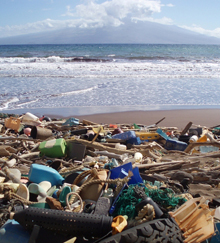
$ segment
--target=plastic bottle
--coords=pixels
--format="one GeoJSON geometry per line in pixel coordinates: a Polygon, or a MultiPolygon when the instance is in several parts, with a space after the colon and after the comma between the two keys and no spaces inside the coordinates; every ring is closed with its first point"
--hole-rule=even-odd
{"type": "Polygon", "coordinates": [[[193,135],[189,140],[190,143],[194,143],[197,142],[198,138],[198,136],[197,135],[193,135]]]}
{"type": "Polygon", "coordinates": [[[43,181],[48,181],[50,182],[52,186],[57,185],[58,186],[63,184],[64,180],[64,178],[54,169],[53,168],[38,164],[32,164],[30,168],[29,175],[28,174],[29,181],[36,183],[38,183],[38,184],[43,181]]]}

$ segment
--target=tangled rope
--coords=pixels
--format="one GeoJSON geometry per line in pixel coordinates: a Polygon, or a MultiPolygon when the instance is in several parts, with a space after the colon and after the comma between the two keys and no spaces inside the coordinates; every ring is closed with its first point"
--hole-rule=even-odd
{"type": "Polygon", "coordinates": [[[59,174],[64,177],[65,177],[74,172],[76,172],[84,168],[84,167],[85,166],[81,165],[74,168],[69,169],[71,168],[64,168],[60,170],[59,174]]]}
{"type": "Polygon", "coordinates": [[[12,198],[13,188],[9,185],[6,184],[6,185],[2,183],[0,185],[0,194],[4,194],[4,198],[8,200],[11,200],[12,198]]]}
{"type": "Polygon", "coordinates": [[[80,208],[79,212],[80,214],[83,210],[83,203],[82,199],[78,193],[74,192],[71,192],[67,194],[66,197],[66,203],[69,210],[72,211],[72,210],[69,203],[69,196],[71,195],[75,195],[79,198],[80,202],[80,208]]]}
{"type": "Polygon", "coordinates": [[[138,216],[135,217],[135,220],[137,220],[136,224],[138,225],[144,223],[144,222],[153,220],[153,219],[155,216],[155,211],[153,206],[149,204],[147,204],[138,212],[138,216]]]}
{"type": "MultiPolygon", "coordinates": [[[[79,194],[80,194],[81,191],[88,186],[94,184],[104,183],[117,184],[119,182],[121,182],[123,184],[127,183],[130,179],[128,176],[122,179],[118,178],[119,179],[109,179],[103,180],[99,179],[90,181],[84,184],[79,188],[77,189],[76,193],[79,194]]],[[[71,204],[72,204],[75,198],[75,196],[73,196],[70,200],[69,202],[71,206],[71,204]]]]}
{"type": "Polygon", "coordinates": [[[9,185],[5,184],[0,184],[0,194],[4,194],[4,198],[9,201],[13,199],[16,199],[22,202],[23,204],[28,205],[36,204],[39,202],[32,202],[28,200],[27,200],[20,196],[15,193],[14,192],[13,188],[9,185]]]}

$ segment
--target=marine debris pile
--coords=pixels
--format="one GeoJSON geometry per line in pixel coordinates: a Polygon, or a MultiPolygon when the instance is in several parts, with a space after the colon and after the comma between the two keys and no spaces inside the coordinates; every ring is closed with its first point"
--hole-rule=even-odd
{"type": "Polygon", "coordinates": [[[181,132],[177,127],[163,127],[159,125],[164,118],[152,125],[146,124],[99,124],[86,120],[82,120],[72,117],[65,119],[54,119],[44,116],[40,118],[28,112],[21,116],[11,114],[0,114],[0,238],[2,243],[11,242],[104,242],[207,242],[219,242],[220,212],[220,126],[210,127],[200,126],[189,122],[181,132]]]}

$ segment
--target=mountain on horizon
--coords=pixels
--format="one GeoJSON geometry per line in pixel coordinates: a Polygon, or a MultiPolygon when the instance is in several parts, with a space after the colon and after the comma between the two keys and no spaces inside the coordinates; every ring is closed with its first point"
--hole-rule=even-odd
{"type": "Polygon", "coordinates": [[[0,45],[25,44],[220,44],[220,38],[212,37],[207,36],[172,25],[165,25],[148,21],[135,23],[134,22],[126,21],[125,24],[121,25],[118,27],[107,27],[86,29],[84,28],[74,28],[74,27],[45,32],[29,34],[24,35],[0,38],[0,45]]]}

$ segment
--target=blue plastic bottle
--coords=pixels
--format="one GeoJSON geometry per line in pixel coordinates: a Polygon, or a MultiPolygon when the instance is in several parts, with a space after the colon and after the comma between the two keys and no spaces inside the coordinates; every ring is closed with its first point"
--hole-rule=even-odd
{"type": "Polygon", "coordinates": [[[64,180],[64,178],[54,169],[53,168],[38,164],[32,164],[30,168],[28,177],[31,182],[35,183],[39,183],[43,181],[49,181],[53,187],[55,184],[56,186],[60,186],[63,184],[64,180]]]}

